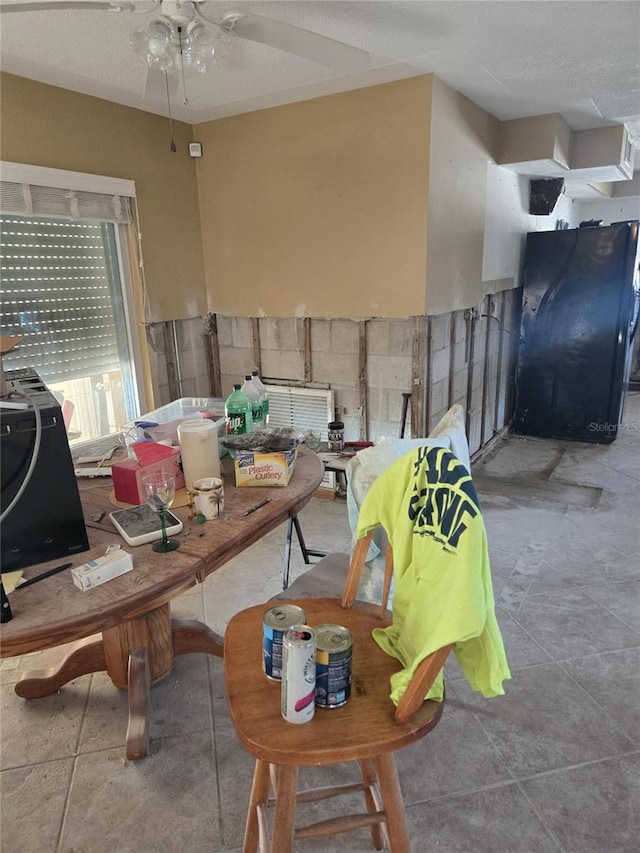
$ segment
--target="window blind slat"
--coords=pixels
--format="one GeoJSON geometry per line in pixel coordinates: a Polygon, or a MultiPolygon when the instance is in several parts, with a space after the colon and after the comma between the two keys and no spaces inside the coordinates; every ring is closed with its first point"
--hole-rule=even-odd
{"type": "Polygon", "coordinates": [[[0,181],[0,212],[5,215],[20,215],[32,217],[54,217],[58,219],[89,220],[123,223],[131,223],[131,205],[128,197],[84,191],[15,183],[8,181],[0,181]]]}
{"type": "Polygon", "coordinates": [[[88,222],[74,222],[67,220],[51,220],[46,222],[44,242],[36,232],[43,224],[34,219],[30,222],[19,216],[3,216],[1,222],[3,272],[0,329],[2,333],[22,336],[22,344],[4,359],[6,369],[36,368],[44,380],[55,382],[120,370],[121,362],[114,319],[108,265],[104,246],[102,226],[88,222]],[[47,242],[63,247],[60,251],[42,243],[47,242]]]}

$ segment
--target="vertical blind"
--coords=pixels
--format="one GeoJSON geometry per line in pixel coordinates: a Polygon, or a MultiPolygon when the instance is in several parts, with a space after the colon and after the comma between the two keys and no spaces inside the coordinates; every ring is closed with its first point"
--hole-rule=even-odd
{"type": "Polygon", "coordinates": [[[56,382],[100,374],[120,368],[116,323],[113,306],[114,292],[120,285],[114,278],[113,262],[110,257],[115,239],[114,226],[109,223],[72,222],[63,220],[2,216],[0,222],[2,245],[2,301],[0,315],[1,334],[18,334],[23,338],[19,348],[5,357],[6,369],[33,367],[46,379],[56,382]]]}

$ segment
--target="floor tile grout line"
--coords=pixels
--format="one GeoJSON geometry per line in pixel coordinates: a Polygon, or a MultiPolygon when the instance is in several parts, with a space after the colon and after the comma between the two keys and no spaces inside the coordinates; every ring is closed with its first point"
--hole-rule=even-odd
{"type": "Polygon", "coordinates": [[[637,743],[637,738],[627,732],[611,715],[609,711],[601,705],[595,697],[584,687],[580,683],[562,663],[563,662],[557,662],[561,669],[567,676],[591,701],[601,711],[604,716],[616,729],[633,743],[637,743]]]}
{"type": "Polygon", "coordinates": [[[588,767],[609,762],[619,761],[636,755],[640,756],[640,747],[621,753],[614,753],[584,762],[578,762],[523,775],[517,775],[510,768],[506,768],[511,774],[511,778],[470,788],[461,789],[415,801],[410,803],[406,803],[407,808],[432,802],[466,796],[474,793],[493,790],[523,783],[588,767]]]}
{"type": "Polygon", "coordinates": [[[556,834],[543,815],[538,809],[532,800],[529,796],[519,780],[516,783],[518,788],[528,803],[532,810],[534,812],[562,853],[568,853],[567,849],[560,841],[556,834]]]}
{"type": "Polygon", "coordinates": [[[640,745],[628,751],[620,753],[614,753],[591,760],[569,764],[561,767],[552,768],[523,776],[516,777],[515,781],[521,783],[545,777],[559,774],[603,763],[621,760],[636,755],[640,756],[640,745]]]}
{"type": "Polygon", "coordinates": [[[64,829],[68,813],[72,787],[77,767],[78,757],[77,755],[73,758],[71,770],[69,776],[69,780],[65,794],[63,807],[62,810],[55,843],[55,850],[60,852],[64,829]]]}
{"type": "Polygon", "coordinates": [[[222,801],[222,789],[218,763],[217,750],[218,746],[215,725],[211,731],[212,739],[212,745],[214,768],[215,768],[214,775],[216,794],[217,816],[218,832],[220,847],[223,852],[226,848],[226,843],[224,827],[224,813],[222,801]]]}
{"type": "Polygon", "coordinates": [[[456,693],[454,688],[455,698],[462,703],[469,714],[470,714],[486,737],[491,747],[499,758],[502,764],[513,781],[517,781],[516,777],[508,762],[506,757],[488,730],[487,730],[475,709],[467,703],[463,696],[456,693]]]}
{"type": "MultiPolygon", "coordinates": [[[[468,704],[464,697],[456,693],[456,699],[462,702],[471,715],[476,720],[492,746],[496,750],[507,770],[510,774],[514,782],[525,781],[530,776],[522,777],[518,776],[511,768],[506,757],[490,733],[483,724],[481,719],[475,708],[468,704]]],[[[615,753],[602,759],[596,759],[576,765],[574,766],[581,766],[595,763],[598,761],[630,754],[640,751],[635,747],[629,750],[619,753],[615,753]]],[[[559,666],[562,671],[573,681],[575,681],[565,669],[556,661],[551,661],[547,663],[534,664],[527,668],[531,669],[546,666],[550,664],[559,666]]],[[[633,743],[634,739],[627,734],[605,711],[607,718],[612,722],[616,729],[633,743]]],[[[603,710],[599,704],[579,685],[577,685],[581,690],[593,703],[598,709],[603,710]]],[[[550,768],[550,769],[534,775],[545,775],[546,773],[555,772],[564,768],[550,768]]],[[[569,767],[574,765],[566,765],[569,767]]]]}
{"type": "Polygon", "coordinates": [[[626,621],[624,617],[612,610],[605,604],[600,601],[592,595],[589,594],[588,590],[583,588],[582,591],[593,601],[600,606],[618,620],[630,628],[633,632],[638,634],[640,640],[640,632],[638,628],[626,621]]]}

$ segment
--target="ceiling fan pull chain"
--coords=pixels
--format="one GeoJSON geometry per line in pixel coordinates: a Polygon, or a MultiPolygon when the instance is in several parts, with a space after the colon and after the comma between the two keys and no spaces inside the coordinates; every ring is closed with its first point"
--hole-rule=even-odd
{"type": "Polygon", "coordinates": [[[173,125],[171,111],[171,107],[169,89],[168,75],[165,70],[164,74],[168,108],[169,125],[171,142],[170,145],[170,151],[175,154],[177,150],[173,135],[173,125]]]}
{"type": "Polygon", "coordinates": [[[180,58],[180,70],[182,82],[183,94],[183,105],[187,107],[189,103],[186,90],[186,81],[184,65],[182,26],[178,26],[177,28],[179,40],[180,58]]]}

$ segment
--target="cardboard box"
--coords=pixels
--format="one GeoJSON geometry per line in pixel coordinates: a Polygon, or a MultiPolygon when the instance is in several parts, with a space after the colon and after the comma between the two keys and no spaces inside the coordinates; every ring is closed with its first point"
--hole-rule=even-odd
{"type": "Polygon", "coordinates": [[[83,591],[85,591],[100,585],[133,569],[133,556],[124,550],[119,550],[95,559],[72,569],[71,572],[74,584],[83,591]]]}
{"type": "Polygon", "coordinates": [[[176,491],[183,488],[185,484],[184,475],[181,467],[180,452],[179,448],[168,447],[164,445],[158,445],[152,442],[139,442],[145,446],[145,460],[144,465],[134,459],[128,459],[122,462],[114,464],[111,468],[115,496],[118,501],[135,505],[140,505],[146,503],[146,499],[142,485],[142,478],[146,475],[162,471],[172,474],[175,480],[176,491]],[[152,461],[148,460],[149,451],[155,451],[159,456],[152,461]]]}
{"type": "Polygon", "coordinates": [[[282,487],[287,485],[292,475],[297,454],[297,448],[283,452],[264,453],[248,451],[235,451],[234,463],[236,487],[253,487],[257,486],[282,487]]]}

